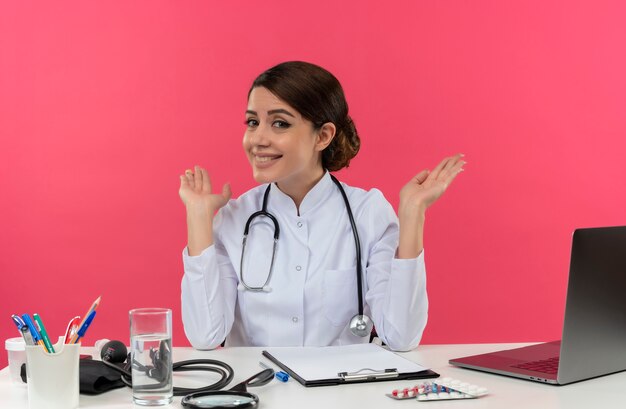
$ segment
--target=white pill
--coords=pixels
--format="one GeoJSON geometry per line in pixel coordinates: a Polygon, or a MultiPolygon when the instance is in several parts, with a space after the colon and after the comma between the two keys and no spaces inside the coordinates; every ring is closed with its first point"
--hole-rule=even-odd
{"type": "Polygon", "coordinates": [[[439,393],[439,398],[442,399],[448,399],[450,398],[450,394],[446,392],[443,392],[439,393]]]}

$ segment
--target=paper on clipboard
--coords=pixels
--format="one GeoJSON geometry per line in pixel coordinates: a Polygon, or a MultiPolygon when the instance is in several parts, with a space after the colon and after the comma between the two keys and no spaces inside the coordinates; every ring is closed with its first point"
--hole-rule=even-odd
{"type": "Polygon", "coordinates": [[[353,373],[368,369],[375,371],[382,371],[393,368],[400,373],[412,373],[424,371],[429,369],[374,344],[367,343],[341,346],[313,347],[281,347],[267,348],[266,351],[306,381],[311,381],[337,378],[338,374],[344,372],[353,373]]]}

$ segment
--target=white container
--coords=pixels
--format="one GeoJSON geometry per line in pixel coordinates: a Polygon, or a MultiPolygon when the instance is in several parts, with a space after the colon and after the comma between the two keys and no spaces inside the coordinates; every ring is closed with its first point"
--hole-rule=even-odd
{"type": "Polygon", "coordinates": [[[76,409],[79,405],[79,366],[80,344],[64,344],[64,337],[59,337],[59,341],[54,345],[55,353],[47,353],[43,347],[38,345],[26,346],[28,399],[29,403],[29,409],[76,409]]]}
{"type": "Polygon", "coordinates": [[[5,348],[8,354],[8,360],[11,378],[14,382],[21,385],[25,385],[20,376],[21,365],[26,362],[25,343],[23,337],[18,337],[16,338],[10,338],[5,341],[5,348]]]}

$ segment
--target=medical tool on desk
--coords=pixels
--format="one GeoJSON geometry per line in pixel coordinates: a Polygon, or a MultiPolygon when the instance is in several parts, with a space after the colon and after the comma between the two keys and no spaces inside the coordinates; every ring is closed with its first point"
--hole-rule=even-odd
{"type": "MultiPolygon", "coordinates": [[[[101,359],[104,364],[120,373],[122,381],[128,386],[132,387],[132,370],[144,372],[148,376],[158,382],[144,387],[157,389],[168,380],[162,378],[167,372],[163,367],[171,362],[171,351],[167,343],[162,342],[158,350],[151,347],[150,354],[152,365],[142,365],[137,362],[131,362],[131,358],[124,343],[117,341],[108,341],[101,349],[101,359]]],[[[234,374],[233,368],[224,362],[208,359],[197,359],[177,362],[172,363],[173,372],[190,371],[207,371],[216,373],[220,375],[220,380],[207,386],[195,389],[189,388],[173,387],[173,396],[182,396],[193,393],[204,393],[221,389],[225,387],[232,381],[234,374]]],[[[270,379],[275,375],[272,369],[270,379]]]]}
{"type": "MultiPolygon", "coordinates": [[[[271,288],[269,285],[272,275],[280,229],[279,224],[275,216],[267,211],[267,205],[269,194],[272,184],[269,184],[265,191],[263,200],[262,209],[252,214],[248,219],[245,225],[242,243],[242,250],[240,264],[240,283],[239,288],[255,292],[270,292],[271,288]],[[259,216],[264,216],[269,218],[272,222],[274,226],[274,240],[272,254],[269,271],[266,279],[262,286],[252,286],[245,282],[243,266],[247,239],[252,221],[259,216]]],[[[339,189],[344,201],[349,218],[355,242],[356,256],[357,289],[358,293],[358,314],[353,317],[350,322],[350,329],[353,334],[362,337],[370,336],[373,328],[373,323],[370,317],[364,314],[364,306],[362,284],[362,277],[363,275],[362,268],[360,238],[359,237],[356,225],[346,193],[341,184],[333,175],[330,175],[331,179],[339,189]]]]}
{"type": "Polygon", "coordinates": [[[181,405],[192,409],[211,408],[215,409],[238,408],[255,408],[259,405],[259,400],[258,396],[247,391],[248,386],[253,387],[262,386],[270,382],[274,376],[274,371],[270,368],[262,371],[256,374],[226,391],[215,391],[194,393],[186,396],[181,400],[181,405]]]}

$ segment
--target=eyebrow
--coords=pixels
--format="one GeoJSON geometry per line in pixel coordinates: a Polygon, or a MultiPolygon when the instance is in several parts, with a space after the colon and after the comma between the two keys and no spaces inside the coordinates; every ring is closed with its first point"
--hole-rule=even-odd
{"type": "MultiPolygon", "coordinates": [[[[292,117],[295,118],[295,116],[291,113],[288,111],[284,109],[275,109],[267,112],[269,116],[270,115],[277,114],[281,113],[292,117]]],[[[249,110],[245,110],[247,114],[258,115],[256,111],[249,110]]]]}

